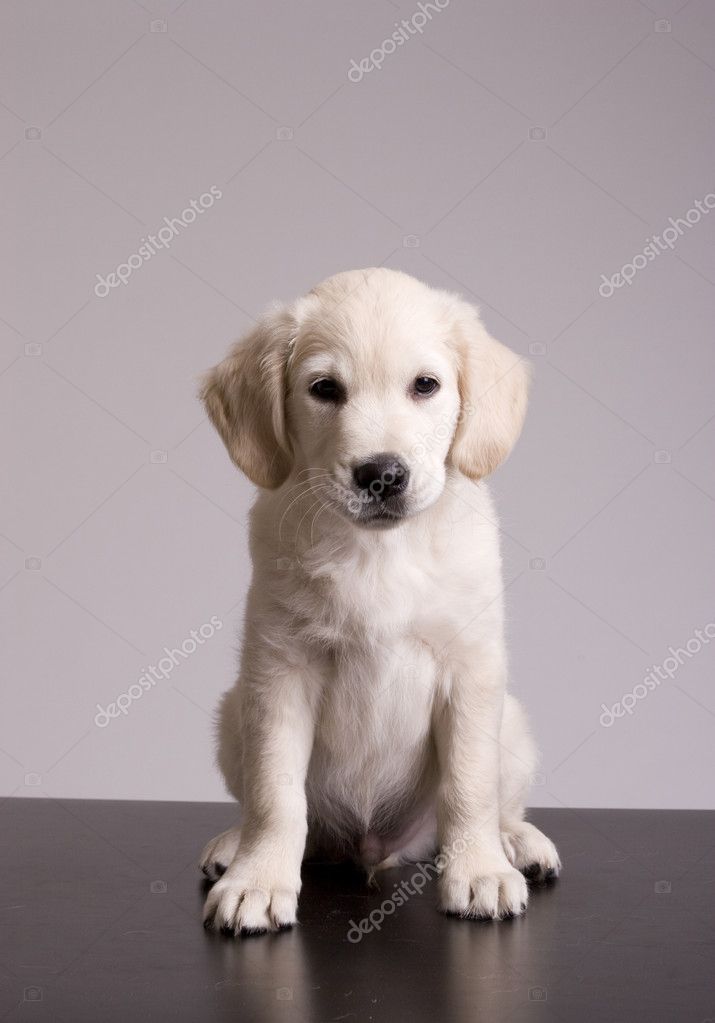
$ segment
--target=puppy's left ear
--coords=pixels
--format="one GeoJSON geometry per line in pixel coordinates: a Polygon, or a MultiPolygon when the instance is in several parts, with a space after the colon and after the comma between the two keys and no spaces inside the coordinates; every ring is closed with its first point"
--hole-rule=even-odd
{"type": "Polygon", "coordinates": [[[292,463],[292,454],[286,431],[285,414],[286,363],[296,322],[286,308],[280,307],[272,309],[250,333],[233,347],[226,358],[206,375],[200,393],[210,418],[223,440],[234,463],[258,486],[273,489],[281,485],[289,474],[292,463]]]}
{"type": "Polygon", "coordinates": [[[468,477],[476,481],[490,474],[508,455],[519,437],[525,416],[530,378],[529,366],[523,359],[489,335],[481,322],[477,310],[465,302],[460,302],[452,340],[458,356],[461,403],[460,415],[450,454],[452,464],[468,477]]]}

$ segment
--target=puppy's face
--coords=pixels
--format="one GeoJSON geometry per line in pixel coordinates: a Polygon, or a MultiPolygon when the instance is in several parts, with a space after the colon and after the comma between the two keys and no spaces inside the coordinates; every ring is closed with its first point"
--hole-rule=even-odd
{"type": "Polygon", "coordinates": [[[309,485],[315,495],[351,522],[366,528],[389,528],[431,506],[443,491],[449,467],[478,481],[506,457],[518,436],[525,412],[528,376],[523,361],[486,333],[475,309],[454,295],[429,288],[405,274],[381,268],[340,274],[326,281],[291,306],[274,309],[207,377],[201,396],[235,463],[259,486],[277,488],[288,479],[309,485]]]}
{"type": "Polygon", "coordinates": [[[428,288],[418,286],[407,297],[400,291],[388,296],[365,296],[359,287],[336,305],[323,295],[297,332],[287,363],[287,429],[301,477],[311,481],[315,494],[360,527],[387,528],[425,509],[439,497],[445,484],[447,459],[461,410],[457,357],[450,345],[450,322],[428,288]]]}

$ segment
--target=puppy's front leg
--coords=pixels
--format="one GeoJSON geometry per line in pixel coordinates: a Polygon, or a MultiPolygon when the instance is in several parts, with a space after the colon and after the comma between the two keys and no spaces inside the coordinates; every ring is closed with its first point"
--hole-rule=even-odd
{"type": "Polygon", "coordinates": [[[208,894],[204,915],[205,924],[246,934],[274,930],[294,924],[301,881],[300,873],[307,832],[307,813],[305,779],[313,742],[314,712],[305,677],[294,669],[281,669],[272,664],[269,672],[241,686],[240,742],[243,756],[243,817],[238,848],[233,860],[208,894]]]}
{"type": "Polygon", "coordinates": [[[508,861],[501,842],[499,816],[500,733],[504,691],[505,670],[500,656],[473,649],[466,651],[449,665],[448,696],[436,723],[436,735],[441,774],[441,784],[438,810],[440,846],[443,868],[440,880],[441,905],[445,911],[473,918],[497,918],[521,914],[526,906],[528,896],[525,878],[508,861]]]}

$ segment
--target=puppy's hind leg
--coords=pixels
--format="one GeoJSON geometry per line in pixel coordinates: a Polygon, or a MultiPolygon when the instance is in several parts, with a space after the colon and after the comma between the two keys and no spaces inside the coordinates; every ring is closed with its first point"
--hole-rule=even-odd
{"type": "Polygon", "coordinates": [[[220,834],[208,842],[201,855],[199,862],[199,867],[210,881],[214,881],[221,877],[236,855],[240,839],[240,828],[233,827],[220,834]]]}
{"type": "MultiPolygon", "coordinates": [[[[242,798],[240,735],[240,703],[237,689],[232,689],[223,695],[219,710],[218,725],[218,762],[229,791],[240,802],[242,798]]],[[[240,827],[234,826],[216,836],[205,845],[199,860],[199,867],[210,881],[215,881],[221,877],[236,856],[240,839],[240,827]]]]}
{"type": "Polygon", "coordinates": [[[532,881],[541,882],[555,878],[560,873],[561,865],[557,850],[552,841],[530,822],[524,820],[525,803],[532,777],[537,761],[537,751],[530,734],[523,709],[515,698],[507,696],[505,702],[501,738],[500,821],[502,845],[511,864],[532,881]]]}

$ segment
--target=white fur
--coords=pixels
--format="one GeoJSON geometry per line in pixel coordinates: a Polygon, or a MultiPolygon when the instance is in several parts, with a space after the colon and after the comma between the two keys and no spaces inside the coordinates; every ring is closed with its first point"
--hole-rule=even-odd
{"type": "Polygon", "coordinates": [[[484,477],[506,456],[518,437],[525,410],[529,374],[520,359],[486,334],[475,309],[452,294],[434,290],[399,272],[377,269],[338,274],[289,307],[278,307],[208,375],[202,392],[208,411],[237,465],[262,488],[251,514],[253,568],[240,676],[221,704],[219,762],[229,789],[242,805],[243,825],[215,838],[204,850],[201,866],[216,881],[207,898],[205,919],[239,933],[272,929],[295,922],[303,855],[353,856],[371,869],[434,856],[442,849],[440,888],[443,909],[465,916],[496,917],[522,913],[528,899],[524,871],[543,877],[559,872],[558,854],[549,839],[523,820],[525,795],[537,758],[521,706],[504,691],[507,679],[498,524],[484,477]],[[351,471],[354,465],[381,451],[397,454],[411,472],[400,519],[363,522],[351,471]],[[309,386],[319,377],[337,378],[345,387],[345,400],[337,405],[316,401],[309,386]],[[410,387],[419,375],[440,380],[436,395],[418,398],[410,387]]]}

